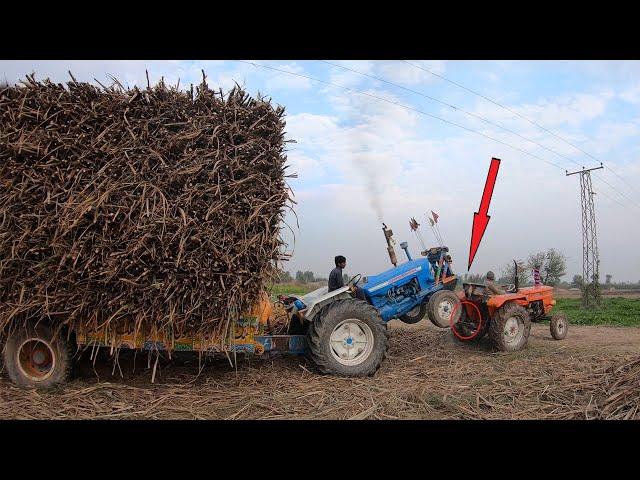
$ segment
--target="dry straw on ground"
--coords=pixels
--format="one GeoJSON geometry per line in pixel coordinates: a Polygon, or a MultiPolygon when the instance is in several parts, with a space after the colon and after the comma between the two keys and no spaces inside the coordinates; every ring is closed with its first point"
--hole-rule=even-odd
{"type": "Polygon", "coordinates": [[[100,88],[73,80],[64,85],[27,77],[23,84],[0,89],[0,327],[30,319],[50,318],[71,326],[87,326],[110,335],[131,327],[142,333],[157,329],[173,335],[195,334],[210,338],[224,337],[231,320],[252,305],[274,273],[276,261],[282,256],[281,223],[290,198],[285,173],[284,110],[261,98],[251,98],[238,87],[226,94],[209,89],[205,82],[188,92],[160,83],[153,87],[125,89],[118,85],[100,88]]]}
{"type": "Polygon", "coordinates": [[[392,331],[390,355],[374,378],[346,378],[318,375],[303,358],[249,359],[239,361],[237,371],[223,359],[208,365],[197,375],[197,359],[193,357],[187,365],[175,360],[163,364],[158,382],[152,385],[143,370],[147,364],[146,357],[138,354],[136,373],[132,374],[131,357],[123,368],[125,379],[112,375],[109,364],[95,364],[100,378],[96,378],[90,363],[81,377],[55,391],[45,392],[18,389],[6,380],[0,380],[0,418],[213,419],[560,419],[637,418],[638,396],[638,359],[632,364],[636,370],[632,375],[630,367],[617,367],[633,359],[626,354],[620,355],[589,349],[567,350],[562,343],[544,339],[523,351],[510,354],[494,353],[486,342],[478,346],[458,345],[448,332],[428,330],[392,331]]]}

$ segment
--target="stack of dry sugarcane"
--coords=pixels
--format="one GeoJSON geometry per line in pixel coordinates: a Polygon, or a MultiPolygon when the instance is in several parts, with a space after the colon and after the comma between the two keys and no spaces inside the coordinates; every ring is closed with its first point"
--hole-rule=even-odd
{"type": "Polygon", "coordinates": [[[203,84],[184,92],[161,82],[154,87],[126,89],[117,84],[106,89],[73,80],[64,85],[28,78],[21,84],[0,89],[0,328],[46,317],[69,326],[104,330],[109,335],[132,327],[142,334],[155,328],[174,335],[199,335],[208,339],[224,338],[231,320],[254,303],[271,277],[284,250],[279,228],[290,198],[285,173],[284,109],[262,98],[251,98],[237,86],[226,95],[203,84]]]}

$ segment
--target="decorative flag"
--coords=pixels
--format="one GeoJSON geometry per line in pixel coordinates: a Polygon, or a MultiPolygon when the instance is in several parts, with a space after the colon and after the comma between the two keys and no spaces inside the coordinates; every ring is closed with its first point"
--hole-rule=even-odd
{"type": "Polygon", "coordinates": [[[540,273],[539,269],[533,269],[534,285],[537,286],[542,285],[540,273]]]}
{"type": "Polygon", "coordinates": [[[434,222],[437,223],[437,221],[439,217],[440,216],[433,211],[431,211],[433,218],[434,222]]]}
{"type": "Polygon", "coordinates": [[[432,227],[433,225],[434,227],[434,220],[429,217],[427,217],[432,227]]]}
{"type": "Polygon", "coordinates": [[[416,219],[412,217],[409,223],[410,227],[412,231],[417,231],[419,224],[416,220],[416,219]]]}

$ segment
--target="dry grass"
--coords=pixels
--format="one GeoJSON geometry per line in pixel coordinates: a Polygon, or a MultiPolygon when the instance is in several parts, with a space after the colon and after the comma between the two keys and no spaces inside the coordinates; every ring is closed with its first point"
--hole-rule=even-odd
{"type": "Polygon", "coordinates": [[[54,392],[22,391],[4,379],[0,382],[0,418],[190,419],[557,419],[638,418],[639,360],[625,367],[615,367],[634,358],[628,351],[617,352],[594,348],[583,348],[542,338],[520,353],[493,353],[487,343],[474,346],[456,344],[448,332],[424,329],[394,329],[389,357],[375,377],[351,379],[317,375],[302,358],[239,359],[237,371],[224,359],[209,362],[199,374],[197,356],[181,361],[163,362],[157,384],[150,384],[146,358],[138,355],[133,374],[133,359],[120,358],[124,378],[110,376],[112,366],[99,362],[95,365],[100,382],[87,361],[81,362],[83,376],[54,392]]]}

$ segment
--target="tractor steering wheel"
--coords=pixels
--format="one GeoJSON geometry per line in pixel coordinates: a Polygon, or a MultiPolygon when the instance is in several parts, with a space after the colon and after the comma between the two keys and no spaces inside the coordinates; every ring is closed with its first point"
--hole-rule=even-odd
{"type": "Polygon", "coordinates": [[[351,285],[354,280],[357,276],[357,280],[353,283],[353,286],[357,286],[362,276],[360,273],[355,275],[347,282],[347,285],[351,285]]]}
{"type": "Polygon", "coordinates": [[[505,285],[501,285],[506,292],[509,293],[514,293],[515,291],[515,284],[507,284],[505,285]]]}

